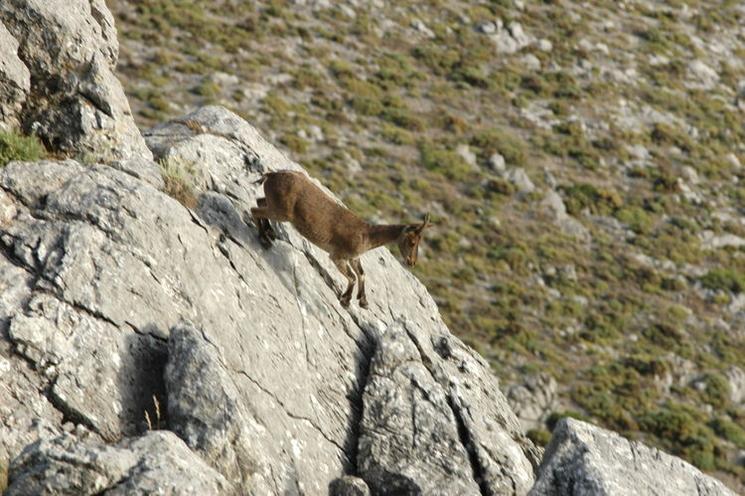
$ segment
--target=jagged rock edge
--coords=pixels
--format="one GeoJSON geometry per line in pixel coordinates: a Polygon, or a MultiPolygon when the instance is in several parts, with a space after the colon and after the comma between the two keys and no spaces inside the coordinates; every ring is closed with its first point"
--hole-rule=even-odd
{"type": "Polygon", "coordinates": [[[480,463],[478,455],[475,450],[475,446],[461,413],[457,406],[458,399],[454,397],[448,385],[444,385],[433,370],[431,360],[427,358],[417,338],[409,329],[405,321],[399,320],[400,325],[402,326],[410,340],[415,347],[422,363],[436,384],[440,385],[446,392],[448,405],[455,419],[459,440],[466,452],[471,466],[474,481],[478,486],[483,496],[492,496],[493,494],[486,482],[483,476],[485,469],[480,463]]]}

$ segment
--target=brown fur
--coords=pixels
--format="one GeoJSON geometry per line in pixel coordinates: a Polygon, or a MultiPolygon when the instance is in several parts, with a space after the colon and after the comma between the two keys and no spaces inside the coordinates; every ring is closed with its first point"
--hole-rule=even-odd
{"type": "Polygon", "coordinates": [[[359,282],[358,296],[361,306],[367,306],[364,288],[364,272],[358,257],[368,250],[393,242],[398,242],[403,257],[407,264],[413,266],[417,259],[417,250],[423,229],[427,226],[428,216],[423,224],[373,225],[369,224],[325,193],[301,172],[285,170],[265,174],[256,184],[263,184],[265,197],[257,199],[257,207],[251,209],[263,243],[270,246],[274,236],[269,220],[290,222],[308,240],[330,254],[332,260],[349,282],[347,288],[341,296],[342,305],[348,305],[355,285],[355,281],[359,282]]]}

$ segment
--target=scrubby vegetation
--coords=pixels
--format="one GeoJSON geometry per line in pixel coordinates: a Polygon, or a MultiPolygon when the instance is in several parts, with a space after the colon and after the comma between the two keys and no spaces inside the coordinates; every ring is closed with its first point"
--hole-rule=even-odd
{"type": "Polygon", "coordinates": [[[20,134],[7,132],[0,132],[0,167],[1,167],[12,161],[33,161],[38,160],[44,156],[46,152],[40,141],[35,136],[25,136],[20,134]]]}
{"type": "Polygon", "coordinates": [[[197,204],[194,181],[194,168],[192,164],[184,163],[180,160],[168,159],[160,161],[161,171],[161,175],[164,181],[164,191],[169,195],[181,203],[188,208],[195,208],[197,204]]]}
{"type": "MultiPolygon", "coordinates": [[[[111,1],[122,42],[120,70],[136,116],[144,127],[208,102],[226,105],[260,128],[363,215],[393,221],[430,211],[435,220],[415,271],[433,293],[450,328],[488,358],[505,383],[520,382],[527,369],[549,373],[561,384],[561,415],[567,411],[668,450],[728,480],[745,480],[745,468],[734,463],[734,454],[741,444],[745,406],[730,403],[726,370],[745,364],[744,292],[745,285],[745,228],[742,221],[745,128],[735,96],[745,76],[743,41],[734,30],[745,21],[745,12],[734,2],[588,2],[443,1],[343,4],[321,9],[278,0],[251,3],[186,0],[111,1]],[[567,214],[587,231],[588,238],[579,235],[541,203],[551,188],[561,196],[567,214]]],[[[188,204],[184,176],[166,171],[168,190],[188,204]]],[[[544,443],[552,422],[531,432],[534,441],[544,443]]]]}

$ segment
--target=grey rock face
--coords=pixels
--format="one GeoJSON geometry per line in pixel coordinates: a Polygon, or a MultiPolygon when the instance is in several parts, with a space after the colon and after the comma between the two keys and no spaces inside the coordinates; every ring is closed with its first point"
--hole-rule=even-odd
{"type": "Polygon", "coordinates": [[[529,496],[632,495],[642,495],[675,496],[685,494],[735,496],[732,492],[717,480],[705,475],[688,463],[658,450],[624,438],[617,434],[583,422],[567,418],[560,421],[555,428],[552,440],[546,450],[535,486],[530,491],[529,496]]]}
{"type": "Polygon", "coordinates": [[[536,189],[534,184],[523,168],[517,167],[506,171],[505,176],[516,188],[521,193],[531,193],[536,189]]]}
{"type": "Polygon", "coordinates": [[[363,398],[364,408],[359,445],[359,472],[376,493],[449,495],[447,494],[475,495],[479,493],[466,448],[459,438],[458,423],[448,402],[447,394],[437,382],[424,364],[414,344],[403,329],[389,328],[378,344],[372,363],[363,398]]]}
{"type": "Polygon", "coordinates": [[[209,467],[172,433],[164,431],[153,431],[138,439],[129,439],[112,446],[89,442],[81,442],[72,435],[66,434],[47,440],[41,440],[29,445],[12,463],[10,484],[5,494],[9,496],[46,495],[59,495],[82,496],[104,494],[111,496],[163,494],[186,495],[227,494],[235,491],[220,474],[209,467]]]}
{"type": "Polygon", "coordinates": [[[50,149],[72,155],[84,156],[86,160],[109,162],[135,155],[150,159],[150,153],[134,123],[126,97],[113,72],[118,56],[118,46],[113,18],[103,0],[10,0],[0,3],[0,22],[7,30],[0,28],[0,38],[3,48],[0,64],[0,95],[13,97],[6,101],[3,97],[2,121],[11,126],[20,123],[24,130],[36,134],[43,139],[50,149]],[[19,113],[20,102],[24,106],[19,113]]]}
{"type": "Polygon", "coordinates": [[[265,477],[269,477],[270,463],[266,460],[279,454],[268,451],[257,451],[259,446],[271,447],[271,440],[266,438],[266,432],[246,410],[243,400],[221,361],[219,351],[202,334],[190,325],[180,324],[171,330],[165,376],[168,399],[168,426],[193,449],[200,453],[203,458],[238,487],[243,487],[255,494],[279,494],[281,487],[268,487],[265,477]]]}
{"type": "Polygon", "coordinates": [[[370,496],[370,490],[366,483],[360,478],[352,476],[346,476],[333,480],[329,487],[329,496],[370,496]]]}
{"type": "Polygon", "coordinates": [[[19,117],[22,105],[30,89],[30,74],[28,70],[18,57],[18,43],[5,26],[1,20],[0,23],[0,60],[0,130],[20,127],[19,117]]]}
{"type": "Polygon", "coordinates": [[[745,371],[739,367],[733,366],[726,371],[725,375],[728,381],[730,393],[730,399],[734,405],[745,403],[745,371]]]}
{"type": "Polygon", "coordinates": [[[13,386],[11,406],[20,408],[17,423],[0,426],[0,444],[10,458],[16,456],[24,444],[60,432],[62,419],[109,442],[146,432],[144,410],[155,424],[154,396],[167,414],[161,420],[229,481],[250,494],[324,494],[332,481],[365,463],[357,449],[363,407],[362,396],[375,343],[389,329],[404,326],[407,339],[417,347],[422,364],[437,382],[456,422],[460,452],[469,452],[472,470],[463,471],[462,487],[474,487],[474,471],[499,494],[524,494],[531,487],[538,454],[522,433],[485,361],[449,333],[426,289],[384,248],[363,255],[371,309],[341,308],[336,295],[345,283],[325,253],[303,240],[290,225],[277,225],[278,239],[270,250],[261,249],[254,227],[242,220],[261,192],[253,183],[265,169],[298,168],[237,116],[219,107],[209,107],[149,132],[148,139],[159,157],[193,162],[201,193],[198,208],[192,212],[135,175],[104,166],[82,166],[74,162],[11,163],[0,171],[0,261],[2,353],[11,370],[0,376],[0,389],[13,386]],[[41,417],[51,426],[42,432],[28,420],[41,417]],[[8,379],[26,373],[28,381],[8,379]]]}
{"type": "Polygon", "coordinates": [[[542,426],[550,414],[559,408],[558,401],[557,384],[554,378],[546,374],[537,374],[526,378],[522,383],[511,386],[507,391],[506,396],[511,406],[521,423],[524,431],[542,426]]]}
{"type": "Polygon", "coordinates": [[[579,221],[567,213],[565,205],[561,197],[557,192],[551,190],[546,193],[544,198],[540,203],[540,207],[559,228],[566,234],[583,241],[589,241],[591,236],[588,229],[579,221]]]}
{"type": "Polygon", "coordinates": [[[501,27],[501,23],[497,25],[496,33],[488,34],[495,45],[498,52],[502,54],[511,54],[517,52],[534,42],[534,39],[525,32],[520,24],[516,22],[512,22],[505,28],[501,27]]]}

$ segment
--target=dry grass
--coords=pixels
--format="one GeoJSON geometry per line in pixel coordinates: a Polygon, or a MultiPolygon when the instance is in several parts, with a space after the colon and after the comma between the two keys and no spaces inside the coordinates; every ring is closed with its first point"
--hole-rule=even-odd
{"type": "Polygon", "coordinates": [[[195,191],[194,166],[183,161],[168,158],[160,161],[161,171],[161,175],[164,181],[164,192],[178,201],[186,207],[191,209],[196,207],[197,203],[197,197],[195,191]]]}
{"type": "MultiPolygon", "coordinates": [[[[160,404],[156,396],[154,394],[152,397],[154,407],[155,419],[155,430],[161,430],[161,417],[160,404]]],[[[145,420],[148,427],[148,431],[153,431],[153,424],[149,412],[145,409],[144,414],[145,420]]]]}

